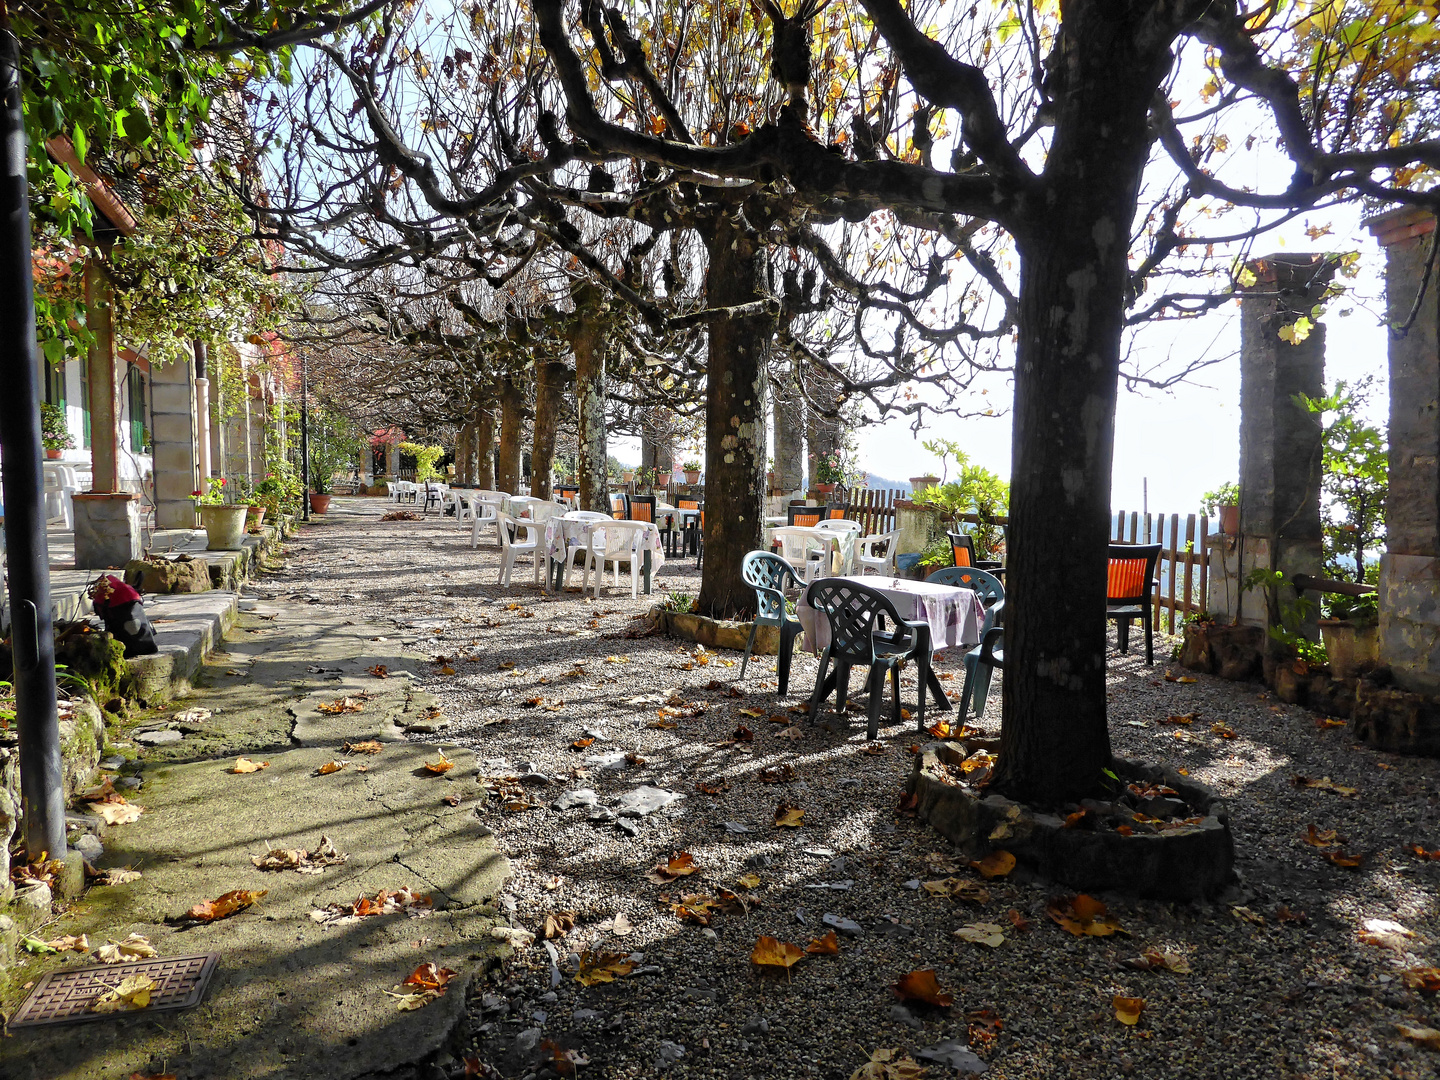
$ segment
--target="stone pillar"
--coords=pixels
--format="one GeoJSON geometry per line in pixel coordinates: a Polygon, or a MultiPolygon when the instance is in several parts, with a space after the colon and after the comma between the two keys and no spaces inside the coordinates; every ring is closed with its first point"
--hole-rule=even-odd
{"type": "Polygon", "coordinates": [[[211,436],[208,367],[208,346],[204,341],[196,340],[192,343],[194,358],[194,409],[198,472],[201,480],[211,475],[211,436]]]}
{"type": "Polygon", "coordinates": [[[1404,208],[1373,219],[1367,223],[1386,253],[1387,321],[1392,328],[1389,340],[1389,492],[1386,510],[1387,549],[1381,560],[1379,588],[1380,660],[1390,666],[1396,682],[1405,690],[1440,695],[1440,284],[1432,274],[1425,295],[1416,303],[1436,225],[1435,217],[1418,209],[1404,208]]]}
{"type": "Polygon", "coordinates": [[[120,393],[117,371],[113,322],[113,299],[112,290],[103,266],[92,256],[85,261],[84,282],[88,322],[94,338],[87,357],[89,407],[91,416],[92,493],[110,493],[119,490],[118,480],[120,393]]]}
{"type": "Polygon", "coordinates": [[[151,402],[155,503],[157,528],[197,528],[197,515],[191,493],[201,485],[196,433],[196,392],[190,363],[177,362],[151,368],[151,402]]]}
{"type": "Polygon", "coordinates": [[[397,442],[387,446],[387,479],[392,483],[399,478],[400,464],[400,453],[397,442]]]}
{"type": "MultiPolygon", "coordinates": [[[[1241,349],[1240,502],[1239,538],[1225,538],[1211,546],[1210,613],[1233,619],[1238,606],[1240,622],[1267,628],[1281,623],[1282,607],[1296,603],[1296,593],[1289,587],[1243,590],[1244,581],[1256,568],[1281,571],[1288,579],[1296,574],[1322,576],[1322,539],[1319,496],[1322,471],[1322,419],[1296,401],[1296,396],[1320,397],[1323,393],[1325,327],[1315,324],[1303,340],[1294,344],[1278,336],[1282,328],[1311,315],[1334,273],[1335,263],[1320,255],[1278,254],[1256,260],[1248,266],[1256,279],[1242,300],[1241,349]]],[[[1302,635],[1317,640],[1318,593],[1307,592],[1313,610],[1299,624],[1302,635]]]]}
{"type": "Polygon", "coordinates": [[[78,493],[73,496],[76,569],[87,571],[106,569],[123,569],[128,562],[141,557],[140,494],[124,491],[105,493],[78,493]]]}

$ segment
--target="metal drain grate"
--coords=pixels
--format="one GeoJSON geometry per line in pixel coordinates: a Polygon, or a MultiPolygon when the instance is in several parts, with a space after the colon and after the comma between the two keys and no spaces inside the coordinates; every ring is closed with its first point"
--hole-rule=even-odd
{"type": "Polygon", "coordinates": [[[9,1022],[10,1028],[113,1019],[147,1013],[185,1009],[198,1004],[218,963],[220,953],[198,955],[53,971],[43,976],[9,1022]],[[98,996],[115,987],[125,978],[137,974],[145,974],[157,984],[148,1007],[142,1010],[114,1013],[92,1013],[89,1006],[98,996]]]}

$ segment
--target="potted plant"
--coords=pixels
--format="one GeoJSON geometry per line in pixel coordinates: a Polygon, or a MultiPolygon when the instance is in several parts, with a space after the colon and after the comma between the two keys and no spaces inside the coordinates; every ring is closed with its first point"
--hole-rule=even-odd
{"type": "Polygon", "coordinates": [[[222,477],[211,477],[206,480],[205,489],[192,492],[202,525],[207,534],[207,550],[236,550],[242,546],[249,506],[227,502],[226,480],[222,477]]]}
{"type": "Polygon", "coordinates": [[[65,407],[49,402],[41,402],[41,439],[47,459],[57,459],[61,457],[64,450],[75,448],[75,442],[68,429],[65,407]]]}
{"type": "Polygon", "coordinates": [[[826,494],[834,492],[837,486],[846,483],[847,470],[840,453],[832,451],[819,456],[816,463],[816,475],[812,486],[817,493],[826,494]]]}
{"type": "Polygon", "coordinates": [[[281,480],[271,471],[252,490],[250,498],[251,513],[247,519],[247,527],[253,532],[258,532],[264,520],[267,516],[278,525],[281,514],[280,505],[283,492],[281,480]]]}
{"type": "Polygon", "coordinates": [[[921,576],[927,578],[940,569],[954,565],[954,553],[949,537],[937,537],[930,541],[923,550],[916,564],[921,570],[921,576]]]}
{"type": "Polygon", "coordinates": [[[1202,512],[1213,519],[1218,518],[1220,530],[1225,536],[1236,536],[1239,532],[1239,512],[1240,490],[1237,483],[1228,482],[1202,496],[1202,512]]]}
{"type": "Polygon", "coordinates": [[[695,486],[700,482],[701,470],[701,463],[697,460],[692,459],[684,461],[682,467],[687,485],[695,486]]]}
{"type": "Polygon", "coordinates": [[[635,469],[627,468],[621,470],[621,482],[627,484],[634,482],[636,475],[635,469]]]}

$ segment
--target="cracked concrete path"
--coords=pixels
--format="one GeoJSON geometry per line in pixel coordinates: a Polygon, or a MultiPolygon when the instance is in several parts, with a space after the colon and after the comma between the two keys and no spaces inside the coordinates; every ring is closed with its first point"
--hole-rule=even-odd
{"type": "MultiPolygon", "coordinates": [[[[143,876],[123,885],[92,888],[40,937],[87,933],[93,947],[137,933],[147,936],[162,958],[220,952],[219,967],[201,1006],[176,1013],[136,1013],[86,1024],[18,1030],[0,1044],[0,1075],[17,1080],[72,1080],[166,1072],[194,1080],[209,1078],[350,1078],[394,1069],[443,1047],[462,1017],[469,981],[502,947],[489,932],[496,923],[492,901],[509,875],[509,865],[475,812],[483,797],[469,753],[441,744],[407,741],[403,728],[437,721],[429,698],[413,692],[398,642],[375,642],[385,632],[305,604],[275,599],[250,612],[207,668],[208,684],[175,707],[212,709],[181,741],[141,752],[142,790],[129,796],[146,811],[136,823],[103,828],[101,867],[134,867],[143,876]],[[396,913],[326,927],[311,917],[312,910],[403,887],[432,896],[434,912],[419,918],[396,913]],[[259,871],[250,859],[271,849],[314,849],[326,835],[349,859],[318,874],[259,871]],[[429,960],[460,972],[443,997],[416,1011],[401,1011],[390,994],[412,970],[429,960]],[[183,928],[166,922],[194,905],[236,889],[269,891],[252,907],[217,923],[183,928]],[[326,714],[315,706],[346,696],[367,695],[360,711],[326,714]],[[380,753],[344,755],[344,743],[384,739],[380,753]],[[443,750],[460,764],[440,776],[424,769],[443,750]],[[249,774],[231,773],[237,753],[269,766],[249,774]],[[276,750],[279,732],[299,733],[298,748],[276,750]],[[349,762],[338,773],[316,775],[332,759],[349,762]],[[383,679],[367,673],[377,663],[397,673],[383,679]]],[[[88,966],[91,958],[71,953],[29,960],[12,974],[7,1013],[23,998],[22,983],[54,968],[88,966]]]]}

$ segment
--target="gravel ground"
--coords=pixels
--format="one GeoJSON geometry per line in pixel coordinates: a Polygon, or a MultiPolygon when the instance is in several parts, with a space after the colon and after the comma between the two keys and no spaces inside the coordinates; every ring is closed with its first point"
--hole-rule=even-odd
{"type": "MultiPolygon", "coordinates": [[[[522,567],[511,590],[498,589],[496,549],[473,550],[453,521],[379,522],[387,503],[337,499],[341,513],[293,540],[286,579],[376,622],[396,620],[396,635],[440,657],[426,683],[454,722],[445,739],[473,749],[481,776],[527,809],[506,813],[497,797],[483,813],[517,870],[503,901],[514,925],[540,934],[547,912],[573,912],[574,928],[554,943],[563,972],[555,972],[541,940],[516,952],[471,1002],[479,1076],[556,1076],[530,1048],[545,1041],[583,1057],[580,1077],[849,1077],[876,1048],[970,1047],[993,1078],[1435,1077],[1440,1053],[1401,1038],[1396,1024],[1440,1028],[1436,998],[1402,984],[1401,969],[1440,964],[1440,863],[1416,860],[1409,846],[1440,848],[1439,762],[1378,754],[1251,684],[1165,680],[1166,665],[1111,653],[1111,731],[1116,753],[1182,767],[1230,801],[1240,882],[1215,903],[1173,904],[1102,895],[1128,936],[1074,938],[1045,917],[1046,901],[1061,890],[1018,874],[988,882],[989,902],[977,905],[932,896],[917,883],[946,877],[947,842],[898,810],[917,735],[912,724],[882,728],[878,752],[867,753],[861,715],[840,735],[821,730],[789,711],[813,685],[816,661],[797,655],[789,698],[777,698],[772,657],[761,658],[739,683],[739,653],[711,654],[704,664],[680,641],[625,635],[654,599],[699,588],[692,559],[666,564],[650,599],[607,587],[599,600],[542,595],[522,567]],[[603,807],[643,784],[684,796],[624,829],[615,821],[590,821],[590,808],[550,809],[563,792],[589,787],[603,807]],[[762,934],[802,946],[829,930],[825,915],[846,921],[838,955],[809,956],[789,971],[753,967],[749,955],[762,934]],[[732,889],[749,910],[714,914],[709,928],[679,921],[665,900],[732,889]],[[572,954],[591,950],[630,956],[635,970],[611,982],[586,987],[571,975],[572,954]],[[955,1003],[945,1010],[900,1004],[891,988],[909,971],[931,969],[955,1003]],[[1344,836],[1343,852],[1365,856],[1358,870],[1334,865],[1304,840],[1309,824],[1344,836]],[[1190,973],[1132,971],[1118,963],[1154,947],[1184,956],[1190,973]],[[1391,919],[1414,933],[1388,947],[1359,941],[1362,921],[1391,919]],[[1005,944],[993,949],[954,938],[956,928],[979,921],[1004,925],[1005,944]],[[699,870],[668,885],[650,881],[646,873],[685,851],[699,870]],[[1139,1025],[1121,1025],[1111,1004],[1115,995],[1145,999],[1139,1025]],[[1353,796],[1293,784],[1297,774],[1357,789],[1353,796]],[[773,824],[779,802],[805,811],[800,828],[773,824]],[[1182,712],[1201,715],[1188,729],[1155,722],[1182,712]],[[1012,909],[1031,924],[1023,933],[1010,923],[1012,909]],[[1210,732],[1219,721],[1234,729],[1233,739],[1210,732]]],[[[938,666],[958,692],[961,666],[954,659],[938,666]]],[[[982,727],[998,729],[998,689],[982,727]]],[[[955,1075],[951,1066],[932,1063],[928,1076],[955,1075]]]]}

